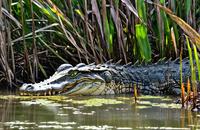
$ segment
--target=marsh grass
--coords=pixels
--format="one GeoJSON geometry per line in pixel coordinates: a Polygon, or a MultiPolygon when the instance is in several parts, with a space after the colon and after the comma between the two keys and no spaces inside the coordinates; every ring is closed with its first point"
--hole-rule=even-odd
{"type": "MultiPolygon", "coordinates": [[[[199,69],[200,71],[199,66],[199,60],[197,51],[196,46],[195,44],[192,44],[192,47],[194,48],[191,48],[189,40],[187,36],[186,37],[186,41],[188,49],[189,58],[191,73],[191,79],[193,93],[192,94],[193,99],[192,97],[193,103],[193,108],[196,108],[197,102],[198,98],[197,100],[198,94],[198,86],[197,86],[199,79],[200,72],[199,69]],[[196,59],[194,60],[193,61],[193,56],[196,59]],[[196,77],[198,74],[198,80],[196,77]],[[192,50],[193,49],[193,52],[192,50]]],[[[190,92],[189,92],[190,88],[187,89],[189,89],[188,91],[188,95],[190,96],[190,92]]],[[[188,87],[190,86],[189,84],[189,80],[188,83],[188,87]]],[[[187,97],[189,98],[191,97],[189,97],[187,97]]]]}
{"type": "Polygon", "coordinates": [[[138,95],[137,85],[135,83],[134,85],[134,102],[137,103],[138,95]]]}
{"type": "Polygon", "coordinates": [[[31,82],[37,81],[53,73],[58,66],[63,63],[67,63],[76,64],[81,62],[90,63],[102,63],[112,58],[115,62],[121,59],[123,63],[134,62],[138,60],[141,62],[155,62],[165,57],[171,57],[175,59],[180,52],[181,45],[183,48],[183,57],[187,56],[187,48],[184,41],[183,34],[187,34],[193,42],[198,47],[199,36],[197,32],[199,20],[197,17],[199,17],[200,1],[188,1],[155,0],[156,4],[148,0],[131,1],[129,0],[99,0],[101,1],[93,0],[70,0],[66,1],[46,0],[8,0],[0,2],[0,17],[4,26],[0,25],[1,52],[0,63],[1,68],[0,75],[0,79],[8,82],[12,84],[16,83],[31,82]],[[5,26],[6,30],[1,29],[5,26]]]}
{"type": "Polygon", "coordinates": [[[184,106],[185,102],[185,90],[184,83],[182,83],[181,86],[181,100],[182,108],[184,108],[185,104],[184,106]]]}

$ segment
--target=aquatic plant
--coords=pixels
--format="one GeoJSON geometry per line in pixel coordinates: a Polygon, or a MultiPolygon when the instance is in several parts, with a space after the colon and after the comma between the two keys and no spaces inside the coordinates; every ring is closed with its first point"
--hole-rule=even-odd
{"type": "Polygon", "coordinates": [[[191,87],[189,78],[188,77],[187,84],[187,92],[186,103],[187,107],[189,104],[188,104],[191,99],[191,87]]]}
{"type": "Polygon", "coordinates": [[[185,98],[185,90],[183,82],[181,85],[181,100],[182,108],[184,108],[185,98]]]}
{"type": "Polygon", "coordinates": [[[137,87],[135,83],[134,86],[134,98],[135,104],[137,102],[138,94],[137,87]]]}

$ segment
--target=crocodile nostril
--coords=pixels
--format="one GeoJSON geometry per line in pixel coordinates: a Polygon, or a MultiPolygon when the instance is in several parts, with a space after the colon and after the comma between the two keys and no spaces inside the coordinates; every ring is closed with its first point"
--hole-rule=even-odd
{"type": "Polygon", "coordinates": [[[29,90],[33,90],[34,87],[32,85],[28,85],[26,89],[29,90]]]}

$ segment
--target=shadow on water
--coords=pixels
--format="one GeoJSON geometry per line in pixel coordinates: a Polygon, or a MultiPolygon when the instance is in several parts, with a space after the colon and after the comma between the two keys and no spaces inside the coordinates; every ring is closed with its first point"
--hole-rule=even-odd
{"type": "Polygon", "coordinates": [[[125,95],[121,96],[92,96],[88,97],[84,96],[80,97],[67,97],[63,96],[41,97],[32,97],[6,96],[2,95],[0,99],[0,115],[1,119],[0,130],[7,129],[7,130],[14,129],[82,129],[185,129],[195,129],[200,128],[199,123],[200,116],[199,113],[193,113],[187,110],[180,109],[181,105],[172,104],[173,100],[169,98],[157,97],[146,97],[148,96],[141,97],[137,104],[133,103],[133,98],[129,96],[125,95]]]}

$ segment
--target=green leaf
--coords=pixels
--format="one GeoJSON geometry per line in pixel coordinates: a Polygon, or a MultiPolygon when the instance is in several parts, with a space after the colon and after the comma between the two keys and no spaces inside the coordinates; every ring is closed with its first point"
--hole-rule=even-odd
{"type": "Polygon", "coordinates": [[[198,79],[200,82],[200,66],[198,54],[197,50],[195,45],[193,43],[194,53],[194,54],[196,62],[198,73],[198,79]]]}
{"type": "MultiPolygon", "coordinates": [[[[110,31],[110,25],[106,16],[105,27],[105,36],[106,40],[108,43],[108,49],[110,54],[114,53],[113,52],[113,44],[112,35],[110,31]]],[[[111,26],[112,26],[112,25],[111,24],[111,26]]]]}
{"type": "Polygon", "coordinates": [[[191,8],[192,1],[190,0],[186,0],[185,2],[185,6],[186,16],[188,16],[191,8]]]}
{"type": "Polygon", "coordinates": [[[147,18],[146,9],[145,5],[144,0],[136,0],[136,3],[139,16],[145,23],[147,22],[147,18]]]}
{"type": "Polygon", "coordinates": [[[145,26],[142,24],[136,24],[136,35],[137,43],[139,47],[140,54],[143,60],[144,59],[146,61],[152,60],[151,59],[151,49],[149,41],[147,35],[147,30],[146,26],[145,26]]]}
{"type": "Polygon", "coordinates": [[[191,71],[191,77],[192,81],[196,81],[196,75],[194,65],[193,63],[192,50],[190,46],[190,45],[187,35],[186,37],[186,41],[189,55],[189,59],[191,71]]]}

